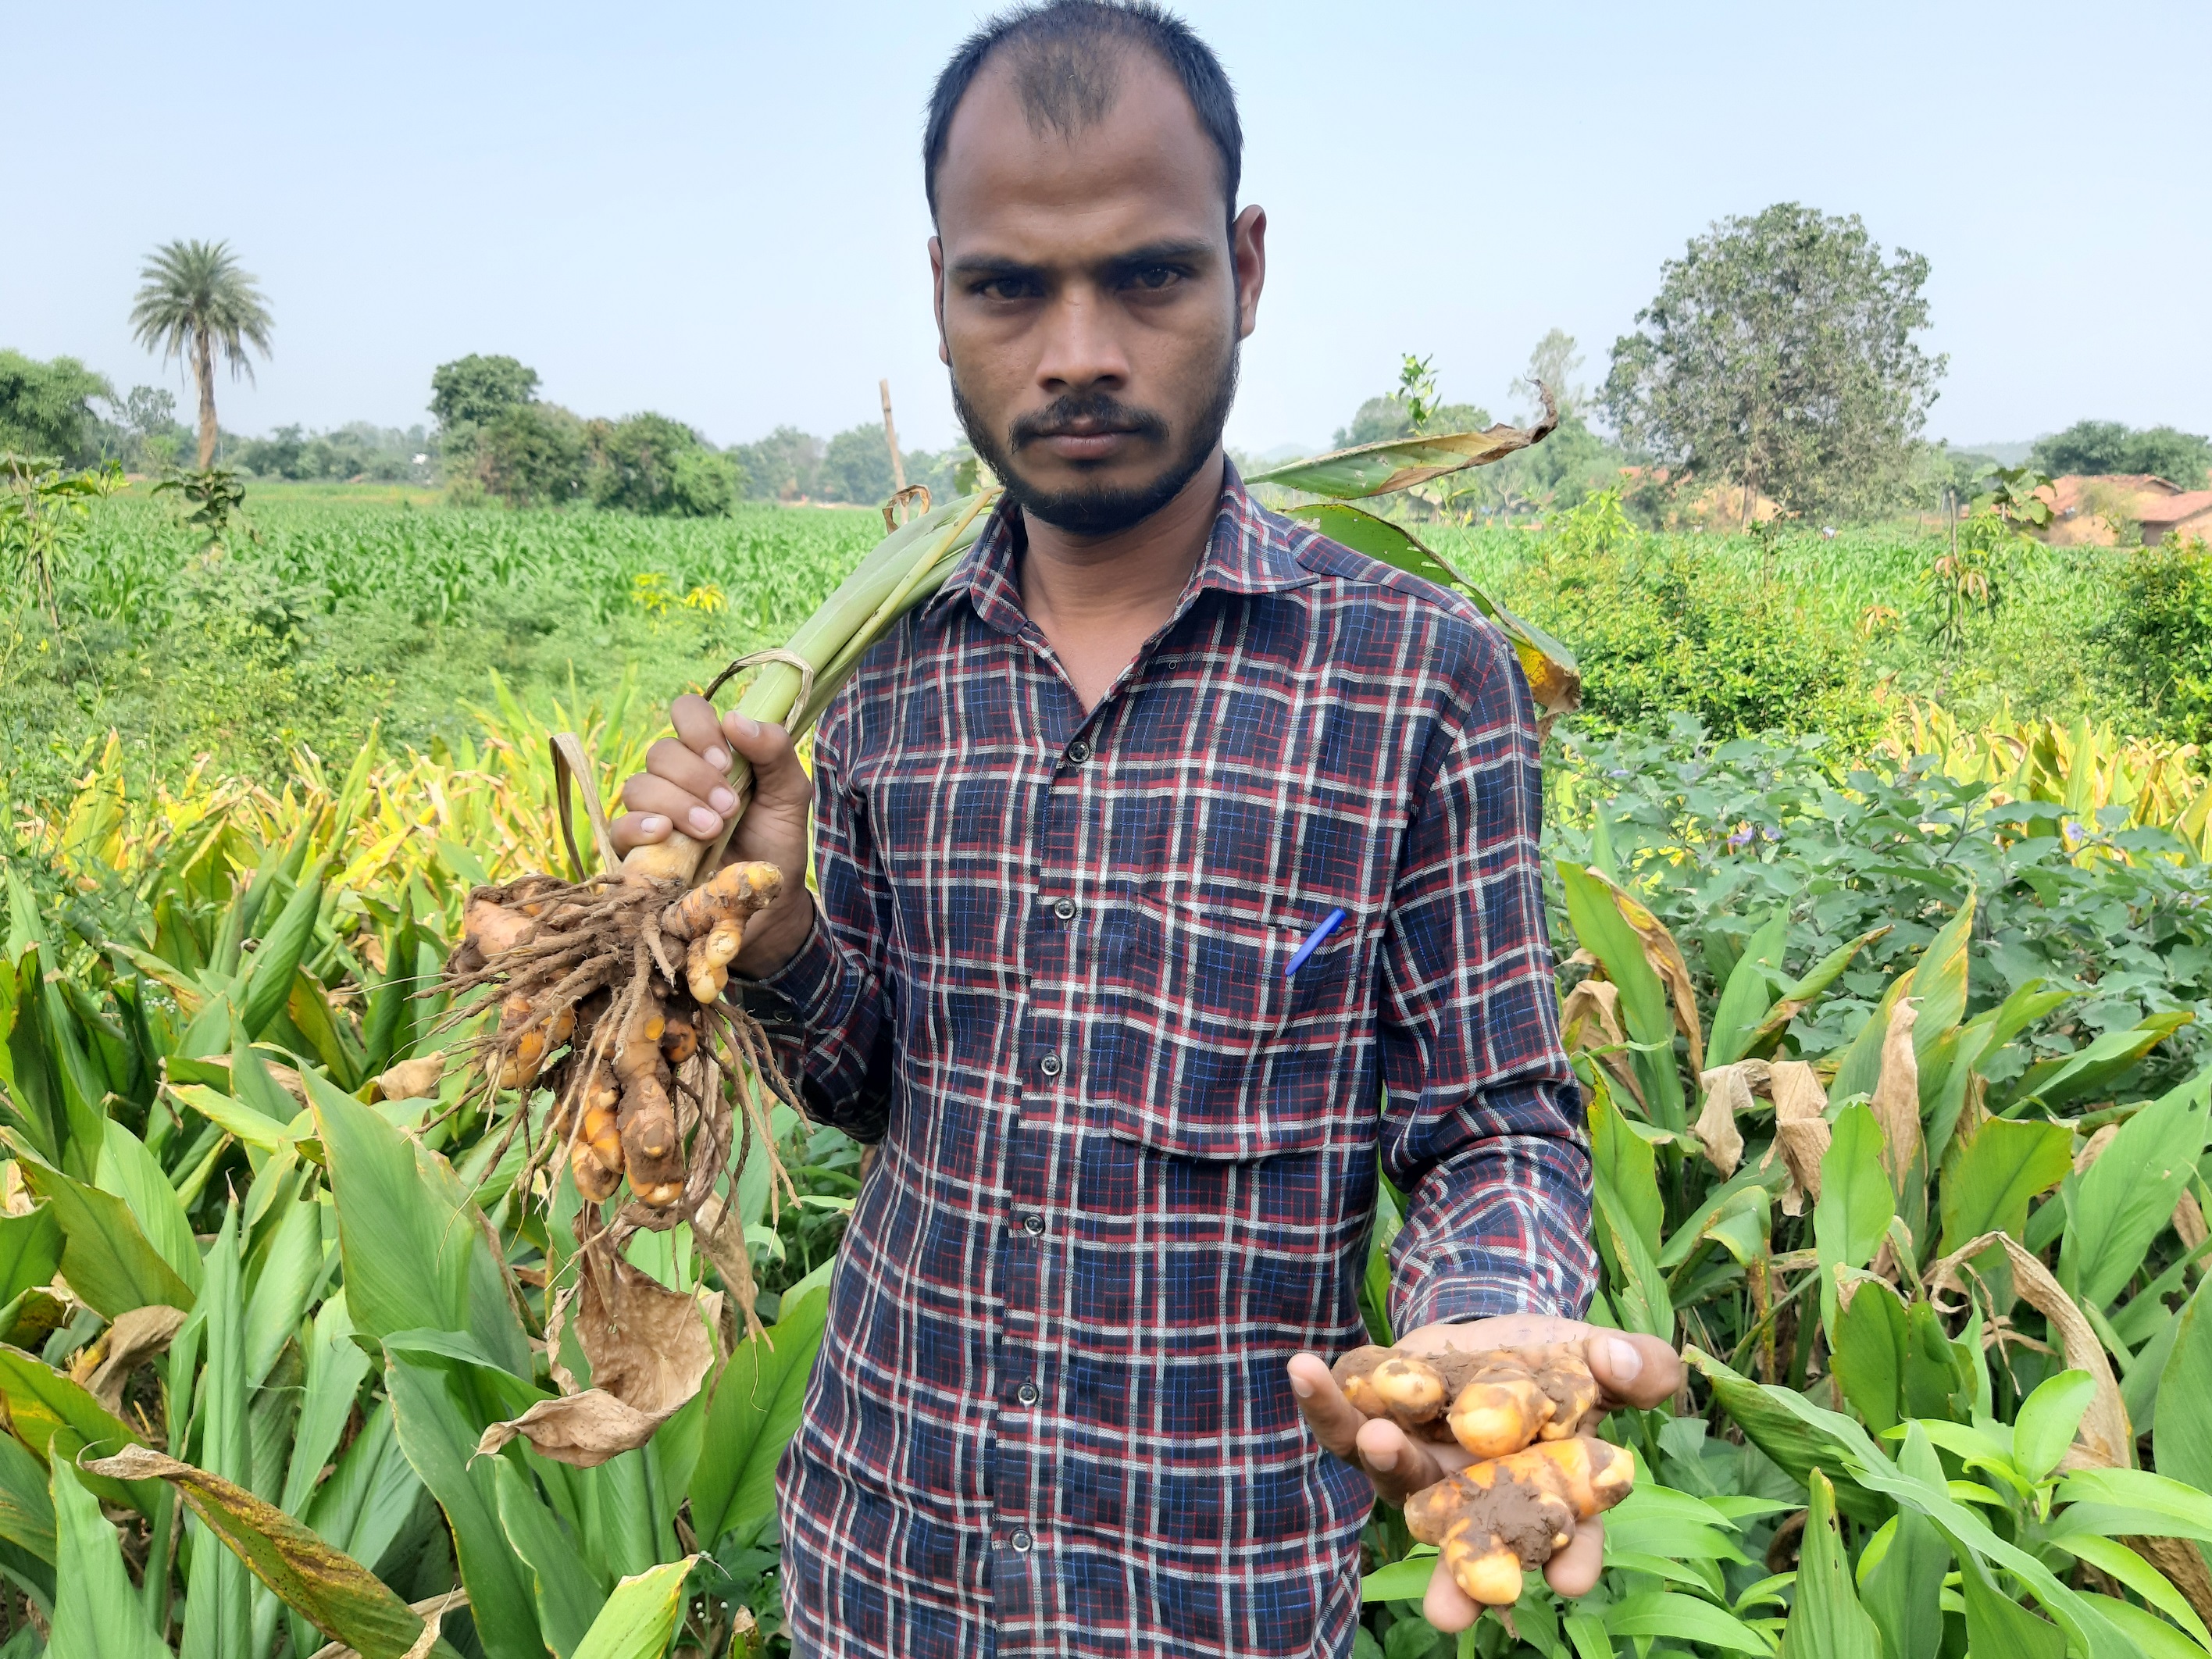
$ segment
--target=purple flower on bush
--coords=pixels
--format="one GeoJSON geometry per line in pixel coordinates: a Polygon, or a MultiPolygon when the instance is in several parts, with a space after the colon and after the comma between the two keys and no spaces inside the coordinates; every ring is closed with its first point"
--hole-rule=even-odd
{"type": "Polygon", "coordinates": [[[1750,844],[1755,837],[1756,833],[1751,826],[1747,825],[1729,836],[1727,844],[1732,850],[1741,851],[1750,844]]]}

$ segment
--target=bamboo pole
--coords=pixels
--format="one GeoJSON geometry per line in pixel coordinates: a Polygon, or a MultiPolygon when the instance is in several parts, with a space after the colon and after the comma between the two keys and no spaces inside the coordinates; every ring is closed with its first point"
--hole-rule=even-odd
{"type": "Polygon", "coordinates": [[[903,490],[906,486],[902,462],[893,420],[892,408],[887,378],[878,380],[884,425],[890,457],[895,490],[903,490]]]}

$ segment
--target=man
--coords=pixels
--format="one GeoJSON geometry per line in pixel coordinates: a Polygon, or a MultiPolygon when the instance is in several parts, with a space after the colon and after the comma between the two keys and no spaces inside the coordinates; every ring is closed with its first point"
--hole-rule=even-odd
{"type": "MultiPolygon", "coordinates": [[[[1266,216],[1235,204],[1242,143],[1228,82],[1202,42],[1152,6],[1057,0],[997,20],[961,48],[939,81],[924,141],[937,313],[957,411],[1007,495],[945,587],[872,652],[820,725],[811,787],[784,737],[686,698],[625,799],[617,845],[720,831],[730,750],[755,767],[758,791],[731,849],[792,876],[734,964],[816,1116],[882,1146],[853,1214],[803,1421],[781,1469],[785,1592],[799,1651],[832,1655],[1344,1655],[1359,1609],[1357,1537],[1376,1490],[1394,1502],[1442,1474],[1436,1452],[1350,1410],[1321,1358],[1364,1340],[1357,1300],[1380,1165],[1411,1201],[1395,1251],[1394,1318],[1413,1341],[1487,1346],[1528,1334],[1581,1337],[1615,1397],[1654,1404],[1680,1376],[1665,1346],[1571,1325],[1590,1294],[1587,1164],[1575,1086],[1559,1046],[1538,868],[1539,769],[1530,701],[1511,653],[1464,603],[1257,507],[1219,442],[1266,272],[1266,216]],[[1337,908],[1346,917],[1292,975],[1291,955],[1337,908]],[[803,886],[811,799],[820,898],[803,886]]],[[[1569,1593],[1595,1582],[1595,1528],[1550,1569],[1569,1593]]],[[[1426,1603],[1437,1625],[1462,1628],[1477,1611],[1442,1577],[1426,1603]]]]}

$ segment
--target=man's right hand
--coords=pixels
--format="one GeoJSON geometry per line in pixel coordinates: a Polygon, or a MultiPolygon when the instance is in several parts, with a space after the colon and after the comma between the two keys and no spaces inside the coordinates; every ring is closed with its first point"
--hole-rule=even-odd
{"type": "Polygon", "coordinates": [[[700,842],[712,843],[737,801],[728,781],[732,751],[751,763],[754,793],[732,837],[724,861],[758,860],[774,864],[783,875],[783,888],[775,903],[753,918],[731,969],[740,977],[762,978],[786,964],[805,943],[812,925],[813,900],[805,884],[811,828],[811,785],[784,729],[732,714],[720,720],[704,697],[687,694],[671,706],[675,736],[656,741],[647,753],[647,769],[626,780],[620,795],[626,811],[610,825],[615,848],[623,856],[637,846],[664,842],[673,828],[700,842]]]}

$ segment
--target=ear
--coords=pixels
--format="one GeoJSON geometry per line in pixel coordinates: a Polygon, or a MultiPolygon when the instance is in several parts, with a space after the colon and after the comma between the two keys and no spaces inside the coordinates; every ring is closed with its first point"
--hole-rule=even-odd
{"type": "Polygon", "coordinates": [[[1255,329],[1258,306],[1265,279],[1267,217],[1263,209],[1255,204],[1245,206],[1231,226],[1231,239],[1234,259],[1238,338],[1248,338],[1255,329]]]}
{"type": "Polygon", "coordinates": [[[940,362],[949,366],[949,354],[945,338],[944,324],[944,255],[940,238],[933,234],[927,244],[932,274],[933,313],[939,336],[939,354],[940,362]]]}

